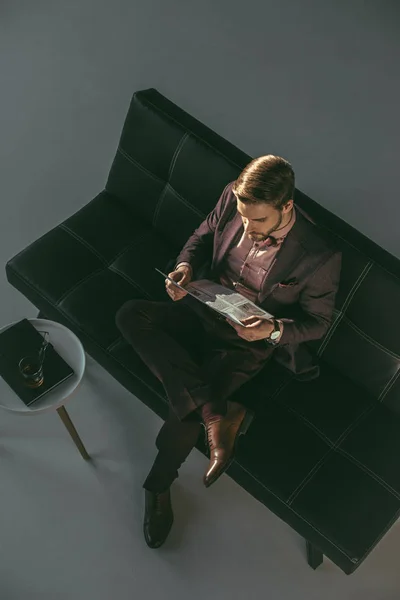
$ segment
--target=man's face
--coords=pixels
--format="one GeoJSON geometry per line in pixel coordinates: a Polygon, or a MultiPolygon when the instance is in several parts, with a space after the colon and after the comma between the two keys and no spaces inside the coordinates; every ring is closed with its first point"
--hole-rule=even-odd
{"type": "Polygon", "coordinates": [[[293,200],[289,201],[281,211],[268,204],[260,202],[253,204],[246,204],[237,199],[237,209],[242,218],[243,226],[245,232],[252,241],[259,242],[263,241],[276,229],[282,226],[286,223],[287,216],[293,206],[293,200]]]}

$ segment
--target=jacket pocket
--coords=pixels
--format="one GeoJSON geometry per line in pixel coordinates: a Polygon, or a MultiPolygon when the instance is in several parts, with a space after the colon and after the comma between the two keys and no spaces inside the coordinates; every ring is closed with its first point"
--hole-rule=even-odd
{"type": "Polygon", "coordinates": [[[280,288],[292,288],[298,285],[298,281],[296,280],[285,280],[287,281],[278,282],[277,287],[280,288]]]}

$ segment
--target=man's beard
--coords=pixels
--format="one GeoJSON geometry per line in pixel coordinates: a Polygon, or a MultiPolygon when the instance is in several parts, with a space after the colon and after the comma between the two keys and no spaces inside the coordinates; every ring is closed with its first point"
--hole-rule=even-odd
{"type": "Polygon", "coordinates": [[[279,218],[277,224],[272,228],[265,234],[248,234],[248,237],[254,241],[259,242],[265,241],[270,235],[272,233],[280,227],[283,219],[283,215],[281,211],[279,214],[279,218]]]}

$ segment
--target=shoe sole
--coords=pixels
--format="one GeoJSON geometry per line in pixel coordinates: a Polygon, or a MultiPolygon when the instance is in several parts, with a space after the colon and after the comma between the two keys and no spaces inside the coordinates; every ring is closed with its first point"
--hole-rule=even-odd
{"type": "Polygon", "coordinates": [[[227,462],[220,472],[219,470],[218,476],[214,479],[208,482],[209,483],[204,482],[205,487],[208,488],[219,479],[220,476],[225,473],[232,463],[234,459],[238,442],[240,435],[246,434],[254,418],[254,413],[247,412],[238,430],[235,440],[231,458],[227,462]]]}

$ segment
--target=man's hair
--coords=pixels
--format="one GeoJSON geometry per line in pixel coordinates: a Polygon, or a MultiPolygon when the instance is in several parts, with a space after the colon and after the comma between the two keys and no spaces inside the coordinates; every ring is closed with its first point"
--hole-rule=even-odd
{"type": "Polygon", "coordinates": [[[281,157],[273,155],[266,155],[254,159],[246,166],[234,183],[232,189],[236,196],[241,202],[250,204],[262,202],[272,205],[276,209],[281,210],[286,203],[294,197],[295,187],[295,175],[292,166],[288,161],[281,157]]]}

